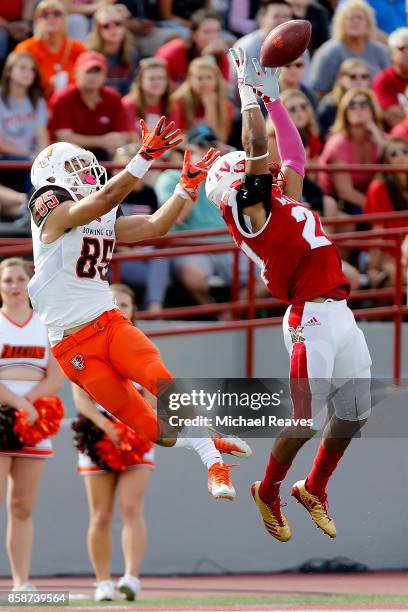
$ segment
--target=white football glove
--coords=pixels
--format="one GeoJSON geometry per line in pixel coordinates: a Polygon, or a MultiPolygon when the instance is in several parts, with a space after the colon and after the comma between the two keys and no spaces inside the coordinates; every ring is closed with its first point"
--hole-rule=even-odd
{"type": "Polygon", "coordinates": [[[274,100],[279,99],[280,95],[279,82],[278,82],[281,71],[281,68],[275,68],[263,67],[256,58],[252,58],[252,70],[247,68],[245,72],[245,83],[250,84],[258,97],[261,97],[264,103],[270,102],[274,100]]]}
{"type": "Polygon", "coordinates": [[[238,81],[238,89],[241,100],[241,112],[250,108],[254,108],[259,107],[254,91],[252,83],[256,80],[257,76],[255,72],[254,67],[248,59],[246,51],[239,47],[235,49],[230,47],[229,51],[237,73],[238,81]],[[249,73],[253,73],[251,78],[249,73]]]}

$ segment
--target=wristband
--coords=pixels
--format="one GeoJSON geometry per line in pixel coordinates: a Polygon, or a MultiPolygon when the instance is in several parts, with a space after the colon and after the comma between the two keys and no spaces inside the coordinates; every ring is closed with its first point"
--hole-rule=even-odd
{"type": "Polygon", "coordinates": [[[239,85],[239,93],[241,100],[241,113],[248,109],[253,108],[259,107],[256,96],[251,86],[247,85],[239,85]]]}
{"type": "Polygon", "coordinates": [[[129,162],[125,168],[125,170],[131,174],[136,178],[142,179],[146,173],[149,169],[153,162],[153,160],[146,160],[139,153],[133,157],[131,161],[129,162]]]}
{"type": "Polygon", "coordinates": [[[253,157],[246,157],[245,159],[249,161],[254,161],[263,159],[268,157],[269,156],[269,152],[266,152],[266,153],[259,156],[253,157]]]}
{"type": "Polygon", "coordinates": [[[174,195],[176,195],[186,200],[188,199],[190,200],[191,199],[189,195],[185,189],[178,183],[175,188],[174,191],[174,195]]]}

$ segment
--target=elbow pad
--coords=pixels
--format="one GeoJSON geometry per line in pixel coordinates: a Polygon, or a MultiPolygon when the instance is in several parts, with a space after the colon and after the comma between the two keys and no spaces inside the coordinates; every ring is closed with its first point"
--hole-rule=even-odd
{"type": "Polygon", "coordinates": [[[237,195],[237,202],[238,208],[241,212],[245,208],[262,203],[267,213],[269,214],[271,207],[271,195],[273,178],[271,173],[258,175],[252,174],[246,174],[242,186],[237,195]]]}

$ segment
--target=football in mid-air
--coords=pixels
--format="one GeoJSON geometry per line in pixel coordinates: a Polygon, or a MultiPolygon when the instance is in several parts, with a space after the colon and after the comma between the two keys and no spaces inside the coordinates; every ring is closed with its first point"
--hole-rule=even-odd
{"type": "Polygon", "coordinates": [[[301,56],[308,46],[311,36],[312,27],[308,20],[291,20],[276,27],[269,33],[262,46],[260,53],[260,64],[267,67],[279,67],[289,64],[301,56]]]}

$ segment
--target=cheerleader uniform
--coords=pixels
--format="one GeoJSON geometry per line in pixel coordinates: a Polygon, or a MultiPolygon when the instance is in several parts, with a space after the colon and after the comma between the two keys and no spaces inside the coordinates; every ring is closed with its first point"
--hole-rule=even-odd
{"type": "MultiPolygon", "coordinates": [[[[90,457],[87,454],[79,452],[78,455],[78,459],[77,472],[82,475],[91,474],[100,474],[109,473],[109,471],[103,469],[92,461],[90,457]]],[[[130,466],[126,469],[134,469],[142,467],[153,469],[155,468],[154,451],[153,445],[152,448],[143,455],[142,462],[130,466]]],[[[98,404],[95,405],[102,414],[108,415],[109,413],[98,404]]],[[[137,383],[133,383],[136,388],[140,391],[141,387],[137,383]]]]}
{"type": "MultiPolygon", "coordinates": [[[[15,380],[5,378],[9,369],[17,366],[28,371],[36,371],[45,376],[50,354],[47,330],[34,310],[27,321],[20,325],[8,317],[4,312],[0,310],[0,371],[3,377],[0,382],[11,391],[20,396],[26,396],[40,381],[26,380],[15,380]]],[[[50,438],[45,438],[33,447],[24,447],[20,449],[6,450],[0,450],[0,455],[35,458],[46,458],[54,455],[50,438]]]]}

